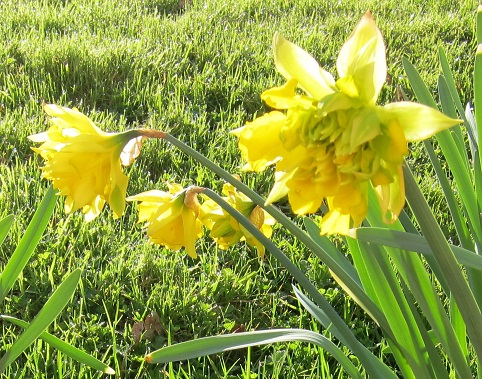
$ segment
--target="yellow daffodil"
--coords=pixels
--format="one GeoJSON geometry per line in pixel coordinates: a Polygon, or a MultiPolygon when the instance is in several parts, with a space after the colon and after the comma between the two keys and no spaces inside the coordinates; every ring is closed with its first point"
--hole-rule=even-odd
{"type": "MultiPolygon", "coordinates": [[[[265,253],[265,247],[250,233],[242,226],[226,211],[211,199],[206,199],[200,208],[200,218],[202,222],[210,231],[210,236],[214,239],[221,249],[225,249],[239,242],[245,240],[251,246],[256,247],[260,258],[263,258],[265,253]]],[[[272,226],[276,221],[261,208],[255,204],[247,197],[239,192],[230,184],[224,184],[222,193],[226,196],[222,198],[247,218],[267,237],[271,237],[272,231],[272,226]]]]}
{"type": "Polygon", "coordinates": [[[271,203],[286,195],[295,214],[304,214],[316,212],[324,200],[330,211],[321,220],[321,234],[341,233],[346,235],[350,228],[359,226],[367,214],[369,185],[373,186],[378,196],[385,222],[393,222],[397,218],[404,204],[404,183],[402,173],[402,164],[408,152],[407,143],[428,138],[437,132],[455,125],[461,121],[446,116],[434,109],[419,104],[408,102],[392,103],[381,107],[375,104],[386,78],[387,69],[384,44],[382,36],[371,15],[368,11],[343,46],[337,60],[338,80],[320,67],[312,56],[280,35],[275,33],[273,45],[276,68],[287,81],[284,85],[267,90],[260,96],[274,110],[233,131],[239,139],[239,146],[246,163],[244,170],[262,171],[272,164],[276,164],[275,183],[266,203],[271,203]]]}
{"type": "Polygon", "coordinates": [[[199,210],[199,204],[197,200],[197,187],[191,187],[184,189],[178,184],[169,184],[169,192],[157,190],[153,190],[141,193],[127,198],[128,201],[142,201],[139,205],[139,222],[147,221],[147,233],[151,242],[157,244],[168,247],[173,250],[179,250],[183,246],[190,257],[197,258],[195,247],[195,241],[202,236],[202,225],[198,218],[199,210]]]}
{"type": "Polygon", "coordinates": [[[50,121],[52,126],[45,132],[29,136],[32,141],[43,143],[40,147],[32,149],[45,160],[45,165],[42,169],[44,178],[52,181],[53,187],[59,190],[58,194],[66,196],[64,208],[67,214],[82,208],[86,220],[90,221],[99,215],[106,202],[110,205],[116,219],[124,213],[126,192],[128,180],[121,167],[121,163],[126,166],[131,163],[139,154],[141,134],[136,130],[129,131],[124,133],[107,133],[102,131],[86,116],[76,110],[51,104],[44,104],[43,109],[51,117],[50,121]]]}

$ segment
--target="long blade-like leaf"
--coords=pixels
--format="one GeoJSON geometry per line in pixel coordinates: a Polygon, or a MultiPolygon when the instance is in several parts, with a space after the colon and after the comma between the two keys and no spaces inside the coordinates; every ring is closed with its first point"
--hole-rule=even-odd
{"type": "Polygon", "coordinates": [[[18,338],[12,346],[2,358],[0,361],[0,373],[2,373],[8,365],[12,363],[24,350],[40,336],[55,319],[69,301],[73,294],[80,278],[81,273],[81,269],[76,269],[65,279],[51,296],[29,326],[25,330],[18,338]]]}
{"type": "MultiPolygon", "coordinates": [[[[433,255],[430,247],[426,239],[420,235],[404,232],[375,227],[364,227],[353,230],[352,235],[359,240],[397,248],[426,255],[433,255]]],[[[454,245],[450,245],[459,263],[467,267],[482,271],[482,256],[478,255],[473,252],[454,245]]]]}
{"type": "Polygon", "coordinates": [[[0,277],[0,303],[3,302],[6,295],[13,285],[18,276],[30,258],[42,235],[47,225],[55,205],[56,197],[52,188],[50,187],[43,199],[34,215],[16,249],[9,260],[0,277]]]}
{"type": "MultiPolygon", "coordinates": [[[[114,370],[96,358],[81,350],[67,343],[47,332],[44,332],[40,334],[39,338],[43,340],[51,346],[55,348],[71,358],[96,370],[102,371],[103,373],[111,375],[115,374],[114,370]]],[[[17,318],[5,315],[0,315],[0,319],[10,322],[15,325],[19,326],[26,329],[30,324],[17,318]]]]}
{"type": "MultiPolygon", "coordinates": [[[[344,331],[337,329],[326,314],[321,307],[319,307],[313,302],[305,295],[297,287],[293,285],[293,289],[297,298],[300,302],[303,307],[331,333],[334,337],[338,339],[342,344],[347,345],[347,341],[344,331]]],[[[380,376],[388,378],[392,376],[393,374],[389,367],[384,365],[379,365],[379,372],[380,376]]],[[[378,360],[378,358],[367,350],[363,353],[365,356],[365,360],[378,360]]],[[[375,361],[374,364],[375,367],[375,361]]]]}
{"type": "Polygon", "coordinates": [[[474,296],[459,266],[455,256],[433,215],[431,210],[421,192],[411,172],[408,167],[404,165],[403,167],[406,186],[406,197],[409,205],[433,253],[433,255],[444,277],[448,279],[448,285],[462,315],[467,327],[467,333],[472,343],[478,359],[482,359],[482,331],[479,326],[482,325],[482,315],[474,296]]]}
{"type": "Polygon", "coordinates": [[[312,343],[326,350],[335,357],[352,378],[363,378],[353,364],[338,347],[325,337],[312,331],[301,329],[273,329],[268,330],[238,333],[201,338],[165,347],[154,352],[146,356],[145,360],[150,363],[163,363],[195,358],[208,355],[241,348],[266,344],[294,341],[312,343]]]}
{"type": "Polygon", "coordinates": [[[0,221],[0,245],[2,244],[10,229],[13,223],[14,218],[13,215],[9,215],[0,221]]]}

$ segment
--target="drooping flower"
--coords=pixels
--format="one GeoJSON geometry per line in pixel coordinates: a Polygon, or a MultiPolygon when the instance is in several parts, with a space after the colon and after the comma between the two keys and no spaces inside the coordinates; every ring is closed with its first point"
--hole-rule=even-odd
{"type": "Polygon", "coordinates": [[[193,258],[197,258],[195,247],[195,241],[203,235],[202,225],[198,218],[199,212],[199,204],[197,199],[198,187],[189,187],[185,189],[180,184],[168,184],[169,192],[157,190],[152,190],[128,197],[126,201],[140,201],[139,208],[139,217],[138,222],[143,222],[147,221],[147,232],[149,239],[152,243],[161,245],[177,251],[184,247],[189,256],[193,258]]]}
{"type": "MultiPolygon", "coordinates": [[[[205,226],[210,230],[210,236],[214,239],[221,249],[226,249],[241,241],[245,240],[247,244],[257,248],[258,256],[263,259],[265,252],[265,247],[247,230],[233,217],[212,199],[206,199],[200,207],[200,219],[205,226]]],[[[261,208],[255,204],[246,196],[240,193],[230,184],[226,183],[223,187],[224,200],[247,218],[268,238],[272,236],[272,225],[276,222],[273,218],[261,208]]]]}
{"type": "Polygon", "coordinates": [[[377,194],[384,220],[388,223],[396,220],[404,204],[404,183],[402,173],[402,164],[408,152],[407,143],[428,138],[437,132],[455,125],[461,121],[450,118],[432,108],[417,103],[401,102],[380,106],[375,104],[386,78],[387,69],[384,44],[382,36],[371,15],[368,11],[343,46],[337,60],[338,80],[320,67],[314,58],[302,49],[276,33],[273,44],[276,68],[287,81],[284,85],[267,90],[260,96],[274,110],[233,131],[239,139],[239,145],[243,158],[247,161],[243,170],[262,171],[272,164],[276,164],[275,183],[266,202],[271,203],[287,195],[293,211],[300,215],[316,212],[324,201],[330,210],[321,220],[321,234],[341,233],[346,235],[350,228],[359,226],[367,214],[369,185],[373,186],[377,194]]]}
{"type": "Polygon", "coordinates": [[[32,141],[43,143],[37,148],[32,149],[45,160],[45,164],[42,168],[43,177],[51,181],[54,188],[59,190],[58,194],[66,197],[64,208],[66,213],[70,213],[82,208],[86,221],[91,221],[100,214],[106,202],[110,205],[116,219],[124,213],[126,192],[128,177],[123,173],[121,165],[128,166],[139,155],[142,136],[137,129],[121,133],[107,133],[102,131],[86,116],[77,110],[50,104],[44,104],[43,109],[50,117],[51,127],[45,132],[29,136],[32,141]]]}

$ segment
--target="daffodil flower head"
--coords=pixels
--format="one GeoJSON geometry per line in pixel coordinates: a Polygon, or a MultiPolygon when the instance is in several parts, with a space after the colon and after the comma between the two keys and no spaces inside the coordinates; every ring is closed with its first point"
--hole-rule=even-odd
{"type": "Polygon", "coordinates": [[[437,132],[458,124],[460,120],[453,119],[430,107],[410,102],[393,103],[382,106],[377,105],[376,101],[386,78],[387,70],[384,41],[369,11],[363,17],[341,49],[336,63],[338,79],[320,67],[314,58],[301,48],[285,39],[279,34],[275,34],[273,45],[276,69],[287,81],[282,86],[269,89],[260,96],[274,110],[231,132],[239,138],[239,148],[246,163],[243,170],[262,171],[275,163],[275,182],[266,202],[271,203],[287,195],[290,205],[296,214],[316,213],[324,201],[330,211],[321,219],[321,234],[341,233],[347,234],[350,228],[359,226],[367,214],[369,185],[374,188],[383,212],[382,216],[387,223],[395,221],[404,205],[404,185],[402,173],[402,165],[408,152],[407,143],[428,138],[437,132]]]}
{"type": "Polygon", "coordinates": [[[198,217],[199,213],[199,205],[196,194],[202,190],[197,187],[192,187],[184,188],[178,184],[168,184],[169,192],[157,190],[153,190],[141,193],[127,198],[127,201],[141,201],[138,207],[139,211],[139,222],[147,222],[147,232],[150,242],[164,246],[176,251],[184,247],[189,256],[193,258],[197,258],[195,247],[195,241],[203,235],[202,225],[198,217]]]}
{"type": "Polygon", "coordinates": [[[66,197],[64,208],[67,214],[82,208],[86,221],[91,221],[100,214],[106,202],[110,205],[116,219],[123,214],[125,207],[126,190],[128,182],[127,176],[123,173],[121,165],[130,165],[139,153],[142,136],[135,130],[122,133],[107,133],[102,131],[86,116],[77,110],[50,104],[44,104],[43,109],[50,117],[51,127],[45,132],[29,136],[32,141],[42,143],[38,148],[32,148],[45,160],[45,164],[42,168],[43,177],[51,181],[54,188],[59,190],[58,194],[66,197]]]}
{"type": "MultiPolygon", "coordinates": [[[[241,241],[245,240],[248,245],[257,248],[258,256],[263,259],[265,252],[265,247],[233,217],[212,199],[206,199],[202,204],[200,208],[200,219],[205,226],[210,230],[210,237],[212,237],[221,249],[226,249],[241,241]]],[[[276,222],[273,218],[261,208],[255,204],[246,196],[240,193],[230,184],[226,183],[223,187],[223,199],[234,208],[247,218],[268,238],[272,236],[272,225],[276,222]]]]}

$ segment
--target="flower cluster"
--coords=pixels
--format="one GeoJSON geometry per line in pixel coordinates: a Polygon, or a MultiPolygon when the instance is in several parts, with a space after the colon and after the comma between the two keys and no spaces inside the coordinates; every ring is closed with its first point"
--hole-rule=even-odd
{"type": "Polygon", "coordinates": [[[287,195],[294,213],[302,215],[317,212],[324,200],[329,210],[321,219],[321,234],[341,233],[346,235],[350,228],[359,226],[367,214],[369,185],[375,189],[386,222],[393,222],[398,216],[404,204],[404,183],[402,173],[402,164],[408,152],[407,143],[428,138],[438,131],[451,127],[460,122],[424,105],[408,102],[393,103],[383,106],[377,106],[376,101],[386,78],[387,68],[383,39],[371,15],[368,11],[340,50],[336,65],[339,77],[336,81],[331,74],[321,68],[312,56],[277,33],[274,37],[274,57],[277,70],[287,80],[284,85],[267,90],[260,97],[274,110],[231,132],[239,138],[239,145],[243,158],[247,161],[243,170],[263,171],[270,165],[275,164],[275,182],[266,202],[271,203],[287,195]]]}
{"type": "MultiPolygon", "coordinates": [[[[244,240],[251,246],[256,247],[260,258],[264,256],[265,247],[212,200],[207,200],[200,206],[197,195],[205,189],[193,186],[185,188],[177,184],[169,184],[169,192],[154,190],[145,192],[126,198],[128,178],[122,171],[122,165],[127,166],[139,155],[143,138],[162,138],[164,133],[152,130],[136,129],[121,133],[107,133],[102,131],[86,116],[77,110],[44,103],[43,109],[50,117],[51,127],[45,132],[29,136],[32,141],[43,143],[37,148],[33,148],[46,162],[42,169],[44,177],[52,182],[54,188],[59,190],[58,194],[66,196],[64,208],[67,214],[82,208],[86,221],[91,221],[100,214],[106,202],[110,205],[116,219],[123,215],[126,201],[139,201],[139,222],[147,222],[147,233],[151,242],[177,251],[183,247],[191,258],[196,258],[195,241],[203,235],[202,223],[211,231],[211,237],[224,249],[244,240]]],[[[228,203],[251,221],[267,237],[271,236],[271,226],[275,221],[246,197],[236,192],[232,186],[226,185],[224,191],[228,203]]]]}

